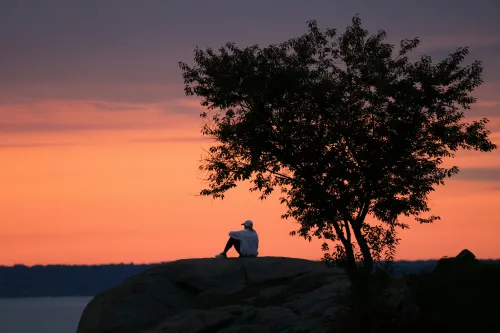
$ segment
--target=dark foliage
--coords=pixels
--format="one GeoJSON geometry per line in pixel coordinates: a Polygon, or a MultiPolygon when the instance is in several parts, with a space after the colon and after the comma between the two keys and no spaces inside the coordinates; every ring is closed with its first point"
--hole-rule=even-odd
{"type": "Polygon", "coordinates": [[[372,277],[371,290],[367,298],[360,299],[354,290],[343,298],[343,302],[351,308],[341,320],[340,331],[359,332],[382,332],[386,333],[397,332],[489,332],[497,330],[498,324],[497,314],[500,313],[500,285],[500,260],[479,260],[463,262],[457,258],[442,258],[431,271],[410,272],[397,276],[389,275],[384,271],[380,271],[372,277]],[[387,297],[391,293],[397,297],[387,297]]]}
{"type": "MultiPolygon", "coordinates": [[[[256,45],[240,48],[231,42],[217,50],[195,48],[194,67],[181,62],[186,94],[199,96],[208,111],[200,114],[206,121],[202,133],[218,142],[208,152],[200,168],[207,172],[208,187],[201,191],[202,195],[221,198],[240,181],[250,181],[252,191],[260,191],[263,200],[277,188],[282,192],[281,203],[286,204],[288,211],[283,217],[297,219],[301,229],[290,232],[309,239],[315,236],[332,242],[335,252],[331,257],[353,271],[359,258],[368,272],[372,270],[374,260],[393,259],[398,241],[397,230],[409,226],[397,220],[401,216],[414,216],[419,223],[428,223],[440,218],[436,216],[421,216],[429,211],[427,203],[428,194],[448,177],[458,173],[458,167],[442,168],[443,158],[451,158],[459,148],[488,152],[496,148],[488,138],[487,119],[466,123],[464,114],[476,100],[468,94],[481,84],[482,65],[478,60],[467,66],[460,66],[468,53],[468,48],[460,48],[436,64],[426,55],[413,63],[406,55],[420,44],[418,38],[402,40],[398,50],[384,41],[387,34],[382,30],[372,35],[362,28],[360,18],[354,17],[351,24],[341,36],[334,29],[320,30],[315,21],[310,21],[308,32],[303,36],[263,48],[256,45]]],[[[326,242],[323,249],[330,251],[326,242]]]]}
{"type": "Polygon", "coordinates": [[[421,331],[431,326],[438,331],[462,331],[465,327],[469,327],[475,332],[488,332],[498,329],[498,315],[500,311],[500,264],[489,262],[481,262],[474,265],[470,265],[458,267],[454,267],[448,270],[412,276],[413,290],[413,298],[421,309],[420,322],[415,324],[414,331],[421,331]]]}

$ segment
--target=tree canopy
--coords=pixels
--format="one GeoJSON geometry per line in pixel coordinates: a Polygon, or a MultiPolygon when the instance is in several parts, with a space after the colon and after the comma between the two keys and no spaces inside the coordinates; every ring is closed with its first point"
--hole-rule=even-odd
{"type": "Polygon", "coordinates": [[[278,188],[281,193],[281,203],[288,207],[282,218],[295,218],[300,226],[299,230],[290,232],[308,239],[318,237],[334,244],[336,258],[342,258],[351,268],[359,258],[370,271],[374,260],[393,259],[398,240],[397,231],[409,226],[399,220],[400,216],[414,216],[419,223],[428,223],[440,218],[429,214],[428,195],[447,178],[459,173],[458,167],[445,168],[441,166],[444,158],[452,158],[458,149],[489,151],[497,148],[489,139],[490,132],[486,129],[487,118],[467,123],[464,114],[476,100],[470,93],[482,83],[482,66],[479,60],[462,66],[469,48],[460,48],[440,62],[433,62],[429,56],[422,56],[416,61],[411,61],[408,54],[419,46],[419,38],[401,40],[399,49],[386,42],[386,32],[381,30],[372,35],[362,27],[361,20],[355,15],[350,26],[340,35],[333,29],[320,30],[315,21],[309,21],[307,34],[278,44],[262,47],[256,45],[240,48],[231,42],[217,50],[196,48],[194,52],[195,66],[180,62],[186,94],[202,97],[201,104],[208,110],[200,115],[206,121],[201,133],[217,141],[209,150],[200,168],[207,173],[208,187],[200,191],[202,195],[223,198],[226,192],[242,181],[250,181],[252,191],[260,191],[262,200],[278,188]]]}

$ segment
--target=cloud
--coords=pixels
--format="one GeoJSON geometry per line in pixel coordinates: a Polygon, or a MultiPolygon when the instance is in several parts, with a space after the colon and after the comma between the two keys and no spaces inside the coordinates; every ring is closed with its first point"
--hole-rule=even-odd
{"type": "Polygon", "coordinates": [[[104,101],[93,101],[49,100],[22,104],[0,105],[0,133],[48,133],[98,131],[138,130],[142,129],[153,130],[172,130],[184,128],[195,128],[200,121],[198,115],[199,111],[191,110],[190,106],[181,101],[173,100],[167,103],[147,104],[123,103],[108,103],[104,101]]]}
{"type": "Polygon", "coordinates": [[[478,181],[495,182],[500,182],[500,165],[499,167],[477,168],[460,168],[460,172],[456,175],[450,178],[456,180],[478,181]]]}
{"type": "Polygon", "coordinates": [[[182,84],[83,84],[76,82],[66,82],[58,84],[44,84],[10,85],[2,86],[0,83],[0,105],[18,104],[17,105],[36,103],[43,101],[84,101],[96,103],[98,108],[104,109],[107,107],[130,107],[131,109],[139,105],[160,103],[171,100],[185,98],[182,84]]]}
{"type": "Polygon", "coordinates": [[[195,137],[172,137],[154,138],[150,138],[134,139],[129,141],[129,142],[134,143],[172,143],[193,142],[209,142],[213,140],[207,138],[200,135],[201,136],[195,137]]]}
{"type": "Polygon", "coordinates": [[[92,105],[96,110],[103,111],[125,111],[138,110],[144,108],[140,106],[124,105],[116,105],[101,103],[96,103],[92,105]]]}
{"type": "Polygon", "coordinates": [[[499,100],[495,100],[491,101],[488,100],[484,101],[477,101],[474,105],[478,107],[485,108],[498,107],[496,108],[500,107],[500,102],[499,100]]]}
{"type": "Polygon", "coordinates": [[[162,108],[163,111],[170,114],[179,114],[194,115],[198,115],[202,112],[206,110],[206,108],[200,105],[200,98],[196,97],[190,98],[184,98],[174,99],[170,101],[163,103],[162,108]]]}
{"type": "Polygon", "coordinates": [[[25,123],[21,122],[17,123],[4,123],[0,123],[0,133],[33,132],[56,132],[69,131],[73,132],[78,131],[101,130],[109,130],[130,129],[137,128],[140,126],[129,123],[67,123],[45,122],[41,122],[25,123]]]}
{"type": "Polygon", "coordinates": [[[482,117],[487,117],[491,119],[498,118],[500,117],[500,100],[478,99],[475,103],[471,105],[471,110],[468,110],[464,113],[466,117],[475,117],[473,118],[482,117]]]}
{"type": "Polygon", "coordinates": [[[11,87],[7,89],[0,89],[0,114],[7,109],[22,109],[22,113],[31,110],[35,113],[40,115],[53,112],[50,106],[56,104],[58,108],[65,106],[65,113],[73,113],[85,107],[86,112],[98,111],[102,113],[145,112],[155,110],[162,114],[187,115],[199,115],[204,109],[200,104],[200,98],[185,96],[181,85],[109,85],[104,86],[82,85],[71,85],[60,86],[41,86],[11,87]]]}
{"type": "Polygon", "coordinates": [[[485,82],[474,90],[474,91],[471,95],[479,99],[478,100],[475,104],[485,101],[488,105],[489,103],[487,102],[494,102],[498,101],[499,96],[498,92],[500,91],[500,82],[485,82]]]}
{"type": "Polygon", "coordinates": [[[419,38],[421,42],[418,49],[423,50],[448,49],[452,49],[460,47],[468,46],[473,49],[477,48],[488,49],[490,48],[495,49],[500,45],[500,36],[497,34],[470,34],[472,33],[465,34],[453,33],[455,34],[428,35],[420,36],[419,38]]]}
{"type": "Polygon", "coordinates": [[[67,142],[55,143],[42,143],[30,142],[28,143],[0,143],[0,149],[19,148],[36,148],[53,147],[68,146],[72,146],[76,144],[76,143],[67,142]]]}

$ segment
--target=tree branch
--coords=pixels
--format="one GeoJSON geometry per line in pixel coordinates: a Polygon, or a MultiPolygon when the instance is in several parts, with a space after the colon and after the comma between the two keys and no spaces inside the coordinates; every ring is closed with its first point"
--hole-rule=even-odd
{"type": "Polygon", "coordinates": [[[351,241],[351,234],[349,225],[348,221],[344,221],[345,230],[346,230],[347,241],[352,244],[351,241]]]}
{"type": "Polygon", "coordinates": [[[368,198],[366,198],[362,208],[358,214],[354,222],[355,226],[359,228],[361,227],[364,220],[369,210],[370,204],[371,204],[371,200],[368,198]]]}

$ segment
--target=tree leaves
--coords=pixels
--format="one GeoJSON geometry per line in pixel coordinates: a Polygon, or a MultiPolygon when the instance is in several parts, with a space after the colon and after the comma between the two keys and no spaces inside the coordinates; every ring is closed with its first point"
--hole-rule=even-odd
{"type": "Polygon", "coordinates": [[[464,121],[464,113],[476,100],[468,94],[482,83],[482,65],[478,60],[467,66],[461,65],[468,54],[468,48],[460,48],[438,63],[424,55],[414,63],[406,56],[420,44],[419,38],[401,40],[398,51],[394,53],[394,46],[385,42],[386,34],[382,29],[371,35],[362,27],[360,17],[354,16],[351,25],[340,36],[335,29],[320,30],[316,21],[308,21],[308,33],[279,44],[262,48],[256,45],[240,48],[229,42],[216,52],[212,49],[194,49],[195,66],[179,63],[184,80],[186,95],[196,95],[202,98],[201,104],[208,109],[200,115],[206,122],[201,133],[219,142],[209,150],[201,168],[207,172],[208,187],[200,194],[220,198],[240,181],[250,181],[252,191],[259,191],[262,200],[268,197],[276,187],[281,189],[281,202],[289,209],[281,218],[294,218],[300,225],[299,230],[290,233],[311,240],[313,236],[335,242],[336,253],[352,265],[361,257],[369,268],[373,259],[393,258],[398,241],[397,230],[409,226],[399,222],[399,216],[414,216],[419,223],[428,223],[437,220],[437,216],[421,217],[430,210],[427,204],[428,195],[448,177],[458,173],[458,167],[442,168],[443,158],[454,156],[453,152],[460,148],[487,152],[497,148],[490,140],[485,119],[468,123],[464,121]],[[367,222],[367,217],[379,222],[375,225],[367,222]]]}

